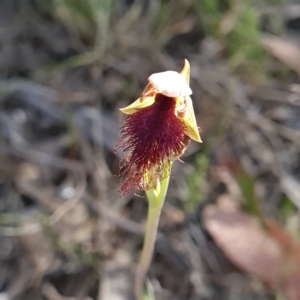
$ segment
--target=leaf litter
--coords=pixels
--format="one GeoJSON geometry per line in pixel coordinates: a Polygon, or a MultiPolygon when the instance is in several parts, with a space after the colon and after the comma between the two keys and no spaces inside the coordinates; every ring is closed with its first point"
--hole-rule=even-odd
{"type": "MultiPolygon", "coordinates": [[[[175,164],[167,204],[164,209],[153,262],[149,275],[157,299],[260,299],[264,300],[283,295],[288,299],[299,299],[299,222],[290,222],[299,218],[299,129],[298,46],[293,41],[293,27],[298,21],[290,17],[285,36],[263,36],[243,49],[234,49],[235,40],[247,26],[235,27],[232,16],[239,21],[245,14],[253,37],[260,36],[254,31],[256,17],[254,7],[236,7],[233,3],[221,9],[188,1],[175,1],[171,8],[165,3],[120,1],[113,6],[92,4],[90,8],[81,10],[74,1],[60,1],[64,8],[55,7],[59,1],[39,1],[29,0],[19,7],[11,0],[0,5],[0,35],[1,39],[0,76],[0,263],[0,297],[4,299],[132,299],[131,279],[141,246],[146,206],[143,198],[132,196],[120,198],[118,192],[119,153],[115,156],[111,150],[117,142],[120,117],[118,109],[133,101],[150,74],[167,70],[177,70],[185,57],[191,61],[191,83],[197,120],[201,128],[204,142],[202,148],[192,143],[182,162],[175,164]],[[184,204],[181,198],[183,182],[192,182],[193,193],[184,204]],[[246,68],[254,57],[269,74],[255,74],[255,67],[246,68]],[[195,163],[199,155],[207,157],[208,161],[200,172],[195,163]],[[210,20],[202,15],[208,7],[215,10],[210,20]],[[70,22],[81,11],[84,24],[70,22]],[[222,38],[206,28],[221,28],[222,38]],[[271,56],[262,55],[262,49],[257,50],[259,42],[271,56]],[[75,10],[76,14],[65,20],[63,12],[70,13],[75,10]],[[229,45],[232,57],[228,57],[229,45]]],[[[272,33],[273,9],[266,9],[259,17],[272,33]]]]}

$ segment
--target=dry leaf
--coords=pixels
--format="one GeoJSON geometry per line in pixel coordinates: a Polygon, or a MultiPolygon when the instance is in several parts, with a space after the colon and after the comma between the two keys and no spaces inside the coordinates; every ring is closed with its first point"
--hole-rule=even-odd
{"type": "MultiPolygon", "coordinates": [[[[297,270],[288,276],[283,285],[283,292],[287,299],[292,300],[299,300],[300,298],[300,270],[298,269],[299,270],[297,270]]],[[[298,267],[299,268],[299,264],[298,267]]]]}
{"type": "Polygon", "coordinates": [[[281,249],[277,243],[263,232],[258,223],[255,219],[241,212],[234,212],[224,211],[212,205],[205,208],[202,215],[206,229],[212,236],[217,244],[224,252],[229,259],[240,268],[248,273],[256,276],[266,283],[271,286],[276,286],[281,272],[283,259],[281,249]]]}
{"type": "Polygon", "coordinates": [[[281,247],[284,254],[284,260],[282,274],[281,273],[282,278],[281,279],[282,283],[281,285],[284,293],[287,299],[292,300],[299,300],[300,298],[300,248],[286,232],[286,231],[272,220],[264,220],[264,224],[267,232],[269,236],[276,240],[281,247]]]}
{"type": "Polygon", "coordinates": [[[224,210],[221,206],[210,205],[204,209],[202,216],[204,221],[205,227],[212,236],[217,245],[222,249],[227,257],[236,265],[241,269],[248,273],[258,277],[263,282],[274,288],[281,288],[286,298],[290,300],[300,300],[300,248],[286,232],[286,231],[272,220],[264,219],[264,227],[260,226],[258,222],[255,218],[241,212],[224,210]]]}

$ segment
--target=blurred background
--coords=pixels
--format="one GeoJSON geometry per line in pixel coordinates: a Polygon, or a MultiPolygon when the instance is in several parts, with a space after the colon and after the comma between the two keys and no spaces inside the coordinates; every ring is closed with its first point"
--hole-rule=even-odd
{"type": "Polygon", "coordinates": [[[118,110],[139,98],[150,74],[167,70],[181,71],[185,57],[190,61],[194,108],[204,144],[191,143],[181,162],[174,163],[167,200],[162,214],[153,262],[148,274],[157,300],[177,300],[300,299],[300,220],[299,216],[300,200],[300,83],[300,3],[295,0],[83,0],[0,0],[0,300],[29,299],[68,300],[74,299],[132,300],[132,279],[143,241],[143,229],[147,208],[146,198],[137,195],[119,196],[119,164],[121,153],[114,151],[123,117],[118,110]]]}

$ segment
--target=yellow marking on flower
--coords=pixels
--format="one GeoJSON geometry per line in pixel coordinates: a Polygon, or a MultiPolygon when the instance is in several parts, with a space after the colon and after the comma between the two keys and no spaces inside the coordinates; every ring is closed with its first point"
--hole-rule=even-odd
{"type": "Polygon", "coordinates": [[[175,99],[176,103],[175,114],[176,112],[177,117],[181,120],[184,125],[184,130],[186,134],[187,135],[192,139],[198,142],[202,143],[197,125],[192,102],[191,97],[187,96],[185,97],[180,97],[175,99]]]}
{"type": "Polygon", "coordinates": [[[184,67],[183,68],[181,72],[180,73],[180,74],[184,79],[187,85],[189,85],[190,79],[190,65],[187,59],[185,59],[184,67]]]}
{"type": "Polygon", "coordinates": [[[145,98],[139,98],[134,102],[130,105],[124,108],[120,109],[123,113],[128,114],[132,114],[140,109],[144,108],[148,106],[151,106],[155,101],[155,97],[147,97],[145,98]]]}

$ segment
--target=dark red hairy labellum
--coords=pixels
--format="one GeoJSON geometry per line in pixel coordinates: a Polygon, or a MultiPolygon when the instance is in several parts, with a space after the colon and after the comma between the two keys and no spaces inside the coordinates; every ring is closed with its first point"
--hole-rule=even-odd
{"type": "Polygon", "coordinates": [[[189,139],[184,132],[184,126],[175,115],[175,99],[160,94],[156,94],[155,102],[150,106],[140,109],[136,112],[126,117],[124,125],[121,128],[121,141],[116,148],[123,147],[123,178],[120,190],[121,194],[126,194],[136,188],[143,190],[147,190],[156,186],[158,180],[160,180],[169,175],[169,170],[170,162],[182,155],[187,145],[189,139]]]}

